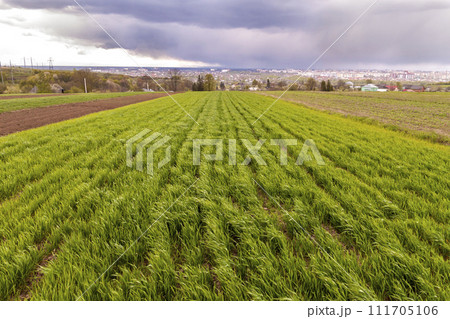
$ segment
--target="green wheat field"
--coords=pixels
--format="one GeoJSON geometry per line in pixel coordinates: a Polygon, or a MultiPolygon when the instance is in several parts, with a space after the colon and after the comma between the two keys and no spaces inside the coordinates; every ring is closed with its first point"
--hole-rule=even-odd
{"type": "MultiPolygon", "coordinates": [[[[241,92],[193,92],[175,95],[176,99],[195,120],[199,126],[169,97],[129,106],[6,136],[0,138],[0,300],[450,300],[450,227],[450,150],[447,144],[315,109],[290,101],[280,100],[253,125],[256,119],[276,100],[271,97],[241,92]],[[171,137],[171,161],[152,176],[126,166],[126,141],[145,129],[171,137]],[[224,141],[224,161],[208,161],[203,158],[200,166],[193,165],[193,139],[237,139],[237,165],[229,165],[228,143],[224,141]],[[314,140],[326,166],[311,160],[299,165],[295,163],[304,141],[314,140]],[[267,165],[260,165],[253,159],[249,165],[240,165],[249,154],[241,139],[252,141],[267,140],[259,152],[267,165]],[[288,166],[279,165],[280,147],[270,145],[270,139],[297,139],[298,146],[288,146],[288,166]]],[[[440,126],[440,120],[430,119],[429,127],[440,126]]],[[[213,152],[214,147],[205,147],[205,153],[213,152]]]]}

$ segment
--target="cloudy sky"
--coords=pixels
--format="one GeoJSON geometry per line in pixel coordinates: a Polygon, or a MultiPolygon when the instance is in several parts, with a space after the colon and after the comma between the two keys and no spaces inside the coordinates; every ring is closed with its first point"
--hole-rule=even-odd
{"type": "MultiPolygon", "coordinates": [[[[176,67],[195,66],[247,67],[282,68],[306,68],[375,0],[164,0],[77,0],[114,37],[141,66],[172,66],[176,67]]],[[[315,65],[316,69],[335,68],[381,68],[450,70],[450,0],[381,0],[315,65]]],[[[0,27],[1,41],[0,62],[22,64],[25,56],[41,63],[52,57],[57,65],[92,65],[135,66],[134,62],[71,0],[0,0],[0,27]]]]}

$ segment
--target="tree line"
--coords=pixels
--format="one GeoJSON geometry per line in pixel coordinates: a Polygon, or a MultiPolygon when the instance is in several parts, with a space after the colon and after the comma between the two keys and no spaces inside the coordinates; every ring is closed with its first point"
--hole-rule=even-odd
{"type": "Polygon", "coordinates": [[[53,70],[34,70],[19,68],[11,69],[1,68],[2,76],[0,84],[0,94],[7,93],[11,94],[28,93],[83,93],[87,88],[87,92],[121,92],[151,90],[156,91],[166,90],[167,91],[186,91],[191,89],[193,84],[191,80],[182,77],[179,70],[170,70],[167,76],[155,79],[158,84],[149,76],[133,77],[127,75],[123,75],[93,72],[87,69],[69,71],[53,70]],[[86,80],[86,89],[85,86],[85,78],[86,80]]]}
{"type": "MultiPolygon", "coordinates": [[[[192,87],[192,91],[214,91],[219,88],[217,88],[217,83],[213,75],[211,74],[206,74],[205,78],[201,75],[198,76],[197,81],[193,83],[192,87]]],[[[220,88],[223,90],[225,89],[225,85],[222,81],[220,84],[220,88]]]]}

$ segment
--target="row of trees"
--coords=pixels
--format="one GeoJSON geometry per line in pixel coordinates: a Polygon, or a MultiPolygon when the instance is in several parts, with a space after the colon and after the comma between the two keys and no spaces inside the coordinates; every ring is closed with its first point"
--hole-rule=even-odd
{"type": "Polygon", "coordinates": [[[85,91],[85,79],[88,92],[124,92],[132,90],[142,90],[143,86],[143,79],[132,78],[124,75],[117,75],[93,73],[89,70],[59,71],[50,71],[34,70],[32,74],[22,80],[17,84],[7,86],[9,91],[13,91],[25,93],[35,92],[36,93],[50,93],[55,92],[80,93],[85,91]]]}
{"type": "Polygon", "coordinates": [[[334,91],[334,89],[332,85],[331,84],[330,80],[329,79],[326,83],[324,80],[321,83],[321,91],[326,91],[331,92],[329,91],[334,91]]]}
{"type": "Polygon", "coordinates": [[[191,80],[183,78],[179,70],[170,70],[167,77],[155,79],[158,84],[149,76],[135,77],[124,75],[97,73],[86,70],[60,71],[51,70],[38,70],[14,69],[15,81],[7,80],[5,71],[4,82],[0,82],[0,94],[5,93],[50,93],[55,92],[80,93],[85,91],[84,81],[86,78],[87,92],[116,92],[139,91],[146,89],[157,91],[165,90],[170,91],[186,91],[191,89],[193,83],[191,80]]]}
{"type": "MultiPolygon", "coordinates": [[[[215,79],[213,75],[212,74],[208,74],[204,77],[201,75],[199,75],[197,81],[192,84],[192,91],[215,91],[217,88],[217,84],[215,79]]],[[[219,87],[223,90],[225,89],[225,85],[222,81],[219,87]]]]}

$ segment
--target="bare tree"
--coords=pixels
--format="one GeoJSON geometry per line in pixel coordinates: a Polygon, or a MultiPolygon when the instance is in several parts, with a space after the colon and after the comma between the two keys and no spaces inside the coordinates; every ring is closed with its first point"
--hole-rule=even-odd
{"type": "Polygon", "coordinates": [[[172,69],[169,71],[169,75],[171,90],[175,92],[178,90],[179,83],[181,80],[181,72],[177,69],[172,69]]]}
{"type": "Polygon", "coordinates": [[[313,78],[308,78],[308,79],[305,85],[306,85],[306,90],[313,91],[311,90],[315,90],[316,86],[316,84],[317,84],[315,79],[313,78]]]}

